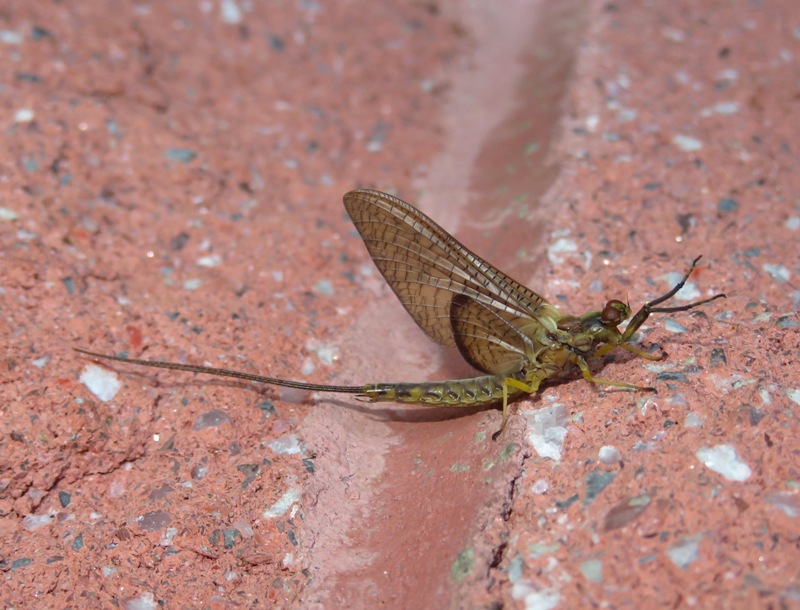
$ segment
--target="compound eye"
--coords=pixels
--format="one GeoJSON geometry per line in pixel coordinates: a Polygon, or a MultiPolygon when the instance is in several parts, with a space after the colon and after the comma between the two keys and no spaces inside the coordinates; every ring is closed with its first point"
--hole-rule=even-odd
{"type": "Polygon", "coordinates": [[[620,324],[625,319],[626,315],[627,306],[619,300],[609,300],[601,313],[601,318],[604,323],[616,326],[620,324]]]}

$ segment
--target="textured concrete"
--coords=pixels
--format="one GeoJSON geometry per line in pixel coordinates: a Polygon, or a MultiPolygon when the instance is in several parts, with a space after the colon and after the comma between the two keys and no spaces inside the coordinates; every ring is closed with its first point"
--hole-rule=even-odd
{"type": "Polygon", "coordinates": [[[798,72],[800,26],[791,0],[763,3],[504,3],[502,12],[483,3],[277,3],[197,2],[44,4],[8,1],[0,38],[0,91],[5,145],[0,152],[0,332],[0,566],[4,607],[223,607],[370,608],[788,607],[800,604],[798,454],[800,259],[798,72]],[[691,283],[696,299],[722,291],[729,297],[692,313],[654,316],[642,330],[642,342],[668,352],[664,362],[650,363],[623,353],[592,366],[601,377],[657,387],[658,395],[642,395],[569,380],[514,405],[508,430],[494,443],[498,410],[401,407],[118,365],[100,366],[71,352],[72,347],[226,367],[321,383],[438,380],[473,374],[457,355],[428,343],[381,280],[341,207],[341,194],[359,185],[392,191],[426,211],[467,245],[568,312],[584,313],[618,297],[636,306],[666,291],[695,255],[705,256],[691,283]]]}

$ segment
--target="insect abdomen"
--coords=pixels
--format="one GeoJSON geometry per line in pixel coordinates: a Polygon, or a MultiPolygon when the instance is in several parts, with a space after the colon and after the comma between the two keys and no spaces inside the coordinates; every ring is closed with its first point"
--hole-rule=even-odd
{"type": "MultiPolygon", "coordinates": [[[[435,382],[411,383],[389,383],[366,385],[362,397],[369,402],[393,402],[419,404],[424,404],[434,406],[462,406],[488,404],[503,399],[504,376],[485,376],[472,379],[435,382]]],[[[509,388],[509,396],[518,393],[513,388],[509,388]]]]}

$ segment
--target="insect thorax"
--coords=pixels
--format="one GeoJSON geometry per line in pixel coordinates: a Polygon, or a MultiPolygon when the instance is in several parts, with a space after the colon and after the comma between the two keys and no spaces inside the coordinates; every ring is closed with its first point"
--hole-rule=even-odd
{"type": "MultiPolygon", "coordinates": [[[[615,323],[619,318],[608,313],[609,306],[602,312],[590,312],[579,317],[568,315],[561,317],[557,323],[557,330],[550,335],[553,342],[550,351],[554,353],[548,356],[544,354],[542,356],[556,360],[562,360],[566,357],[559,353],[562,348],[575,356],[588,357],[592,355],[604,344],[618,345],[622,335],[615,323]]],[[[626,313],[623,308],[620,314],[626,313]]],[[[571,362],[575,362],[575,358],[571,358],[571,362]]]]}

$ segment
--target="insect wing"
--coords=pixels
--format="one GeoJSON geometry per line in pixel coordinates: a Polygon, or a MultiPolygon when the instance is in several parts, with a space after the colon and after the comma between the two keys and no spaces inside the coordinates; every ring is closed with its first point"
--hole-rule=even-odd
{"type": "Polygon", "coordinates": [[[464,359],[477,369],[489,374],[508,375],[521,371],[526,358],[525,344],[531,340],[513,326],[503,313],[482,304],[464,295],[455,295],[452,301],[450,318],[455,342],[464,359]]]}
{"type": "Polygon", "coordinates": [[[450,347],[458,346],[451,323],[451,304],[455,295],[463,295],[491,309],[508,314],[511,319],[524,319],[526,325],[538,318],[541,306],[547,303],[542,297],[506,275],[470,251],[424,214],[398,198],[373,190],[355,190],[344,195],[344,204],[376,265],[405,308],[427,335],[440,344],[450,347]]]}

